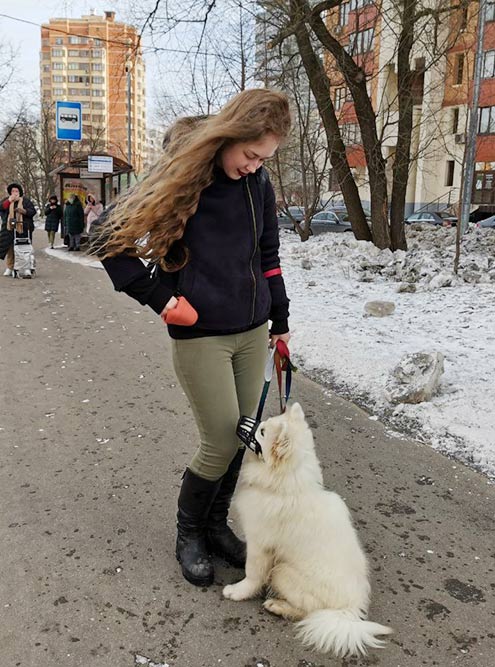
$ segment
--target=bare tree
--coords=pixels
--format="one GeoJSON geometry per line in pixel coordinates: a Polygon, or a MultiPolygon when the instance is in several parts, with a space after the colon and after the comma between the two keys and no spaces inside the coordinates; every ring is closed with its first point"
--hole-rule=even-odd
{"type": "Polygon", "coordinates": [[[41,120],[34,119],[24,112],[16,125],[3,128],[7,137],[0,149],[0,173],[3,178],[4,182],[19,182],[35,203],[41,208],[51,193],[55,192],[55,182],[51,172],[59,165],[62,155],[60,143],[53,141],[54,130],[53,125],[54,114],[53,109],[44,107],[42,111],[41,120]]]}
{"type": "Polygon", "coordinates": [[[356,17],[354,40],[348,43],[337,34],[334,14],[343,4],[349,8],[349,3],[342,0],[325,0],[313,4],[306,0],[270,0],[262,3],[278,27],[278,35],[272,44],[275,46],[294,35],[310,81],[327,134],[330,157],[358,238],[366,238],[364,213],[349,166],[338,120],[331,96],[333,82],[327,62],[323,64],[319,58],[312,37],[316,38],[330,56],[351,97],[359,127],[368,173],[371,207],[372,240],[379,247],[406,248],[403,225],[407,182],[412,159],[411,152],[411,136],[413,128],[413,110],[417,81],[423,72],[443,58],[451,45],[444,40],[441,25],[449,20],[450,15],[470,0],[461,0],[457,3],[445,0],[434,3],[411,0],[390,0],[381,2],[355,3],[356,17]],[[388,30],[388,35],[395,43],[391,57],[398,74],[396,143],[392,173],[390,197],[382,131],[377,127],[377,117],[368,88],[370,76],[366,61],[366,49],[354,48],[365,32],[374,32],[377,14],[372,19],[364,6],[373,5],[378,11],[382,22],[388,30]],[[431,55],[429,61],[425,58],[420,72],[412,65],[413,45],[425,34],[425,25],[430,27],[424,40],[426,53],[431,55]]]}

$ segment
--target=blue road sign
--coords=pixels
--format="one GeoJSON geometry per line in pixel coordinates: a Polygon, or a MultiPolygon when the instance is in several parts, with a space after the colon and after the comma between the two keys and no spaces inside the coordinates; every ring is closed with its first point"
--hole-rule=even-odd
{"type": "Polygon", "coordinates": [[[82,104],[79,102],[56,101],[56,140],[82,141],[82,104]]]}

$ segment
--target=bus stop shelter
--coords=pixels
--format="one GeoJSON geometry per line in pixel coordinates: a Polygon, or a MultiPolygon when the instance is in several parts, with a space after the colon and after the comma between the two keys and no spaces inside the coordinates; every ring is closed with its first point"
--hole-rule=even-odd
{"type": "Polygon", "coordinates": [[[88,171],[88,156],[80,157],[60,166],[50,173],[54,176],[59,176],[59,192],[60,200],[63,204],[71,194],[77,194],[84,206],[87,194],[91,193],[105,206],[109,204],[119,195],[123,188],[127,189],[133,170],[132,166],[123,160],[107,153],[98,153],[98,156],[103,157],[113,158],[113,172],[100,172],[88,171]]]}

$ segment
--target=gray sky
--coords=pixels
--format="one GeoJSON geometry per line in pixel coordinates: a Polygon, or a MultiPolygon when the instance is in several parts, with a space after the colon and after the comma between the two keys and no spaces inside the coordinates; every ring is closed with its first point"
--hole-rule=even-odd
{"type": "MultiPolygon", "coordinates": [[[[245,39],[252,28],[252,16],[248,2],[244,3],[248,8],[239,15],[239,7],[235,0],[218,0],[212,13],[207,12],[208,0],[163,0],[152,31],[143,34],[142,47],[146,65],[147,115],[147,127],[161,127],[176,114],[209,113],[236,92],[240,80],[239,21],[243,22],[245,39]],[[208,32],[204,35],[201,20],[208,14],[208,32]],[[171,30],[174,19],[182,20],[171,30]],[[201,37],[201,49],[196,52],[201,37]]],[[[11,109],[19,108],[18,99],[20,94],[35,110],[39,105],[39,77],[40,26],[51,18],[58,17],[76,18],[89,13],[92,8],[101,16],[104,10],[116,11],[116,20],[133,24],[130,11],[138,17],[135,24],[138,30],[156,4],[156,0],[76,0],[16,0],[0,0],[0,38],[3,45],[10,45],[17,51],[15,80],[6,95],[4,90],[0,107],[0,116],[8,115],[11,109]]]]}
{"type": "MultiPolygon", "coordinates": [[[[125,3],[112,0],[79,0],[75,2],[56,0],[19,0],[15,3],[10,0],[0,0],[0,38],[2,44],[10,44],[17,53],[15,60],[16,71],[15,78],[2,100],[18,96],[21,89],[23,97],[35,106],[39,105],[39,75],[40,26],[51,18],[56,17],[76,18],[90,13],[90,9],[95,9],[97,14],[103,14],[104,10],[116,11],[116,20],[125,22],[126,18],[117,7],[125,3]]],[[[158,61],[159,57],[149,53],[145,55],[147,83],[148,123],[152,122],[153,111],[156,88],[153,82],[164,78],[157,76],[158,61]]]]}

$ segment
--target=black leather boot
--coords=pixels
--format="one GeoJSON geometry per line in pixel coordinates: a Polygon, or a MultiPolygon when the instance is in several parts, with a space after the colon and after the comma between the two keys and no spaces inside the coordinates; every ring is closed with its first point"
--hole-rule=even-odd
{"type": "Polygon", "coordinates": [[[227,471],[221,479],[221,485],[214,499],[210,509],[207,524],[207,545],[210,551],[224,558],[227,562],[235,567],[244,568],[246,559],[246,544],[236,536],[227,523],[228,514],[231,501],[237,482],[245,450],[243,448],[238,450],[227,471]]]}
{"type": "Polygon", "coordinates": [[[201,478],[186,468],[178,500],[176,557],[181,564],[182,574],[189,582],[197,586],[208,586],[213,583],[214,573],[213,566],[206,545],[206,526],[209,510],[221,484],[222,479],[214,482],[201,478]]]}

